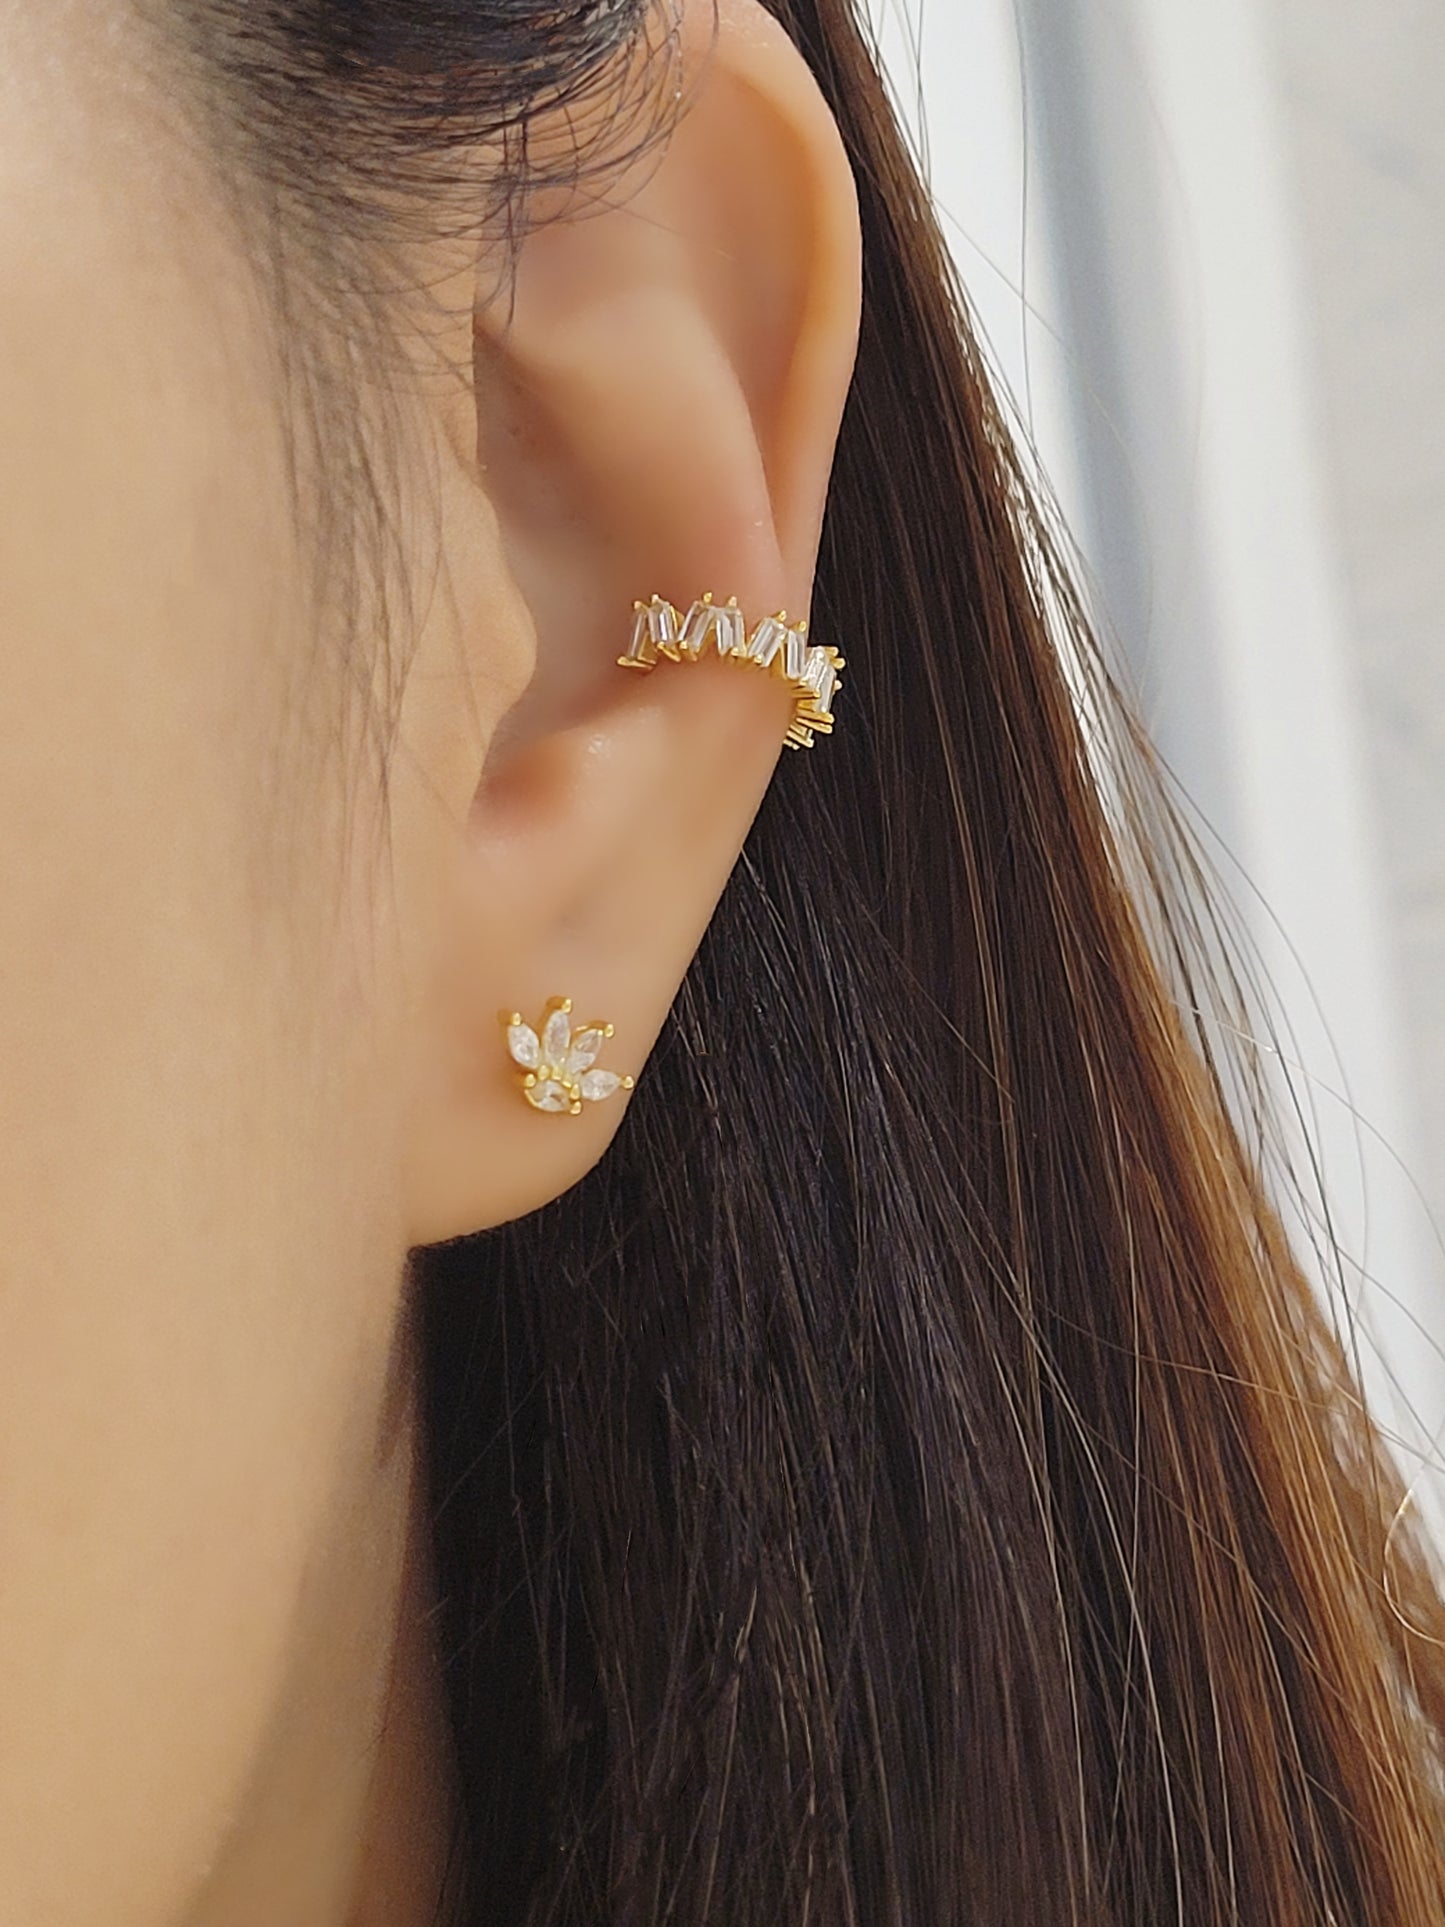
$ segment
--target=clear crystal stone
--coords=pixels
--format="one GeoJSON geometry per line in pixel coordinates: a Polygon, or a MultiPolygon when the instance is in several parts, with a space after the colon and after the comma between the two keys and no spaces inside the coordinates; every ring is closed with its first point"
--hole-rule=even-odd
{"type": "Polygon", "coordinates": [[[581,1094],[584,1099],[598,1101],[609,1097],[617,1091],[621,1083],[620,1074],[606,1069],[588,1071],[580,1081],[581,1094]]]}
{"type": "Polygon", "coordinates": [[[747,648],[746,631],[741,610],[731,604],[716,610],[713,630],[716,641],[719,656],[744,655],[747,648]]]}
{"type": "Polygon", "coordinates": [[[564,1063],[569,1049],[571,1033],[570,1017],[565,1009],[557,1008],[547,1018],[541,1041],[542,1051],[549,1066],[559,1067],[564,1063]]]}
{"type": "Polygon", "coordinates": [[[627,655],[627,661],[650,665],[656,662],[657,652],[653,630],[653,611],[645,607],[636,613],[631,642],[627,655]]]}
{"type": "Polygon", "coordinates": [[[695,660],[701,655],[711,631],[715,618],[719,612],[713,604],[699,599],[693,603],[683,624],[680,641],[681,652],[695,660]]]}
{"type": "Polygon", "coordinates": [[[514,1061],[525,1068],[536,1069],[541,1063],[541,1051],[540,1040],[532,1027],[524,1023],[509,1025],[507,1033],[508,1050],[514,1061]]]}
{"type": "Polygon", "coordinates": [[[655,598],[645,612],[650,640],[655,647],[659,647],[668,655],[675,656],[679,636],[678,615],[673,605],[659,598],[655,598]]]}
{"type": "Polygon", "coordinates": [[[784,673],[789,680],[802,681],[808,654],[808,648],[803,631],[790,627],[786,630],[786,646],[784,666],[784,673]]]}
{"type": "Polygon", "coordinates": [[[819,646],[810,651],[804,679],[812,694],[812,708],[820,714],[828,713],[838,678],[838,673],[825,648],[819,646]]]}
{"type": "Polygon", "coordinates": [[[769,666],[784,644],[787,633],[786,625],[775,616],[768,616],[758,623],[748,650],[749,659],[765,667],[769,666]]]}
{"type": "Polygon", "coordinates": [[[538,1082],[525,1093],[534,1107],[546,1112],[560,1112],[569,1110],[571,1101],[565,1087],[557,1080],[549,1079],[538,1082]]]}
{"type": "Polygon", "coordinates": [[[605,1040],[605,1031],[599,1027],[590,1027],[579,1031],[573,1036],[564,1067],[567,1074],[574,1077],[591,1066],[599,1053],[605,1040]]]}

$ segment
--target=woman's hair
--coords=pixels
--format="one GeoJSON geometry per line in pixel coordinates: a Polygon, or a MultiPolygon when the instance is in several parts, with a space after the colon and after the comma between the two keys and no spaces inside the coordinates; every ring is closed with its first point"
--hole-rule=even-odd
{"type": "MultiPolygon", "coordinates": [[[[1444,1626],[1433,1574],[1398,1520],[1403,1492],[1264,1188],[1270,1122],[1213,891],[1159,766],[1091,636],[1062,541],[993,398],[954,275],[852,0],[771,0],[835,113],[856,172],[866,253],[861,340],[823,531],[813,613],[849,657],[849,714],[819,753],[784,758],[612,1149],[581,1185],[520,1223],[415,1253],[445,1664],[464,1804],[446,1916],[457,1923],[727,1922],[728,1927],[1160,1927],[1422,1926],[1445,1919],[1444,1626]]],[[[356,268],[429,181],[478,222],[525,221],[530,189],[598,158],[528,152],[531,118],[630,76],[611,128],[645,141],[646,70],[671,56],[642,0],[178,0],[279,242],[276,281],[322,316],[361,309],[356,268]],[[498,156],[486,182],[467,181],[463,154],[498,156]]],[[[384,521],[386,498],[373,473],[353,495],[384,521]]]]}

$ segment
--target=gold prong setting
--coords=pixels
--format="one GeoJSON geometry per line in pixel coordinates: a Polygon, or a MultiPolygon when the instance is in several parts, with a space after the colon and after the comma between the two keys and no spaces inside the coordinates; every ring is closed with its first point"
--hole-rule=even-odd
{"type": "Polygon", "coordinates": [[[614,1035],[614,1025],[597,1019],[576,1027],[571,1023],[572,1000],[568,997],[554,997],[548,1000],[540,1023],[534,1029],[518,1011],[499,1012],[511,1058],[521,1072],[519,1087],[530,1106],[545,1113],[579,1115],[585,1102],[601,1102],[620,1090],[631,1091],[635,1085],[634,1077],[594,1067],[604,1043],[614,1035]]]}
{"type": "Polygon", "coordinates": [[[628,650],[617,659],[619,666],[650,672],[662,657],[676,661],[699,661],[707,655],[761,669],[785,683],[795,698],[795,709],[784,740],[790,748],[813,748],[815,735],[831,733],[834,722],[832,707],[846,659],[831,645],[809,644],[807,620],[790,623],[783,609],[761,619],[749,634],[735,596],[720,604],[706,591],[683,616],[675,606],[655,593],[647,602],[635,601],[632,639],[628,650]]]}

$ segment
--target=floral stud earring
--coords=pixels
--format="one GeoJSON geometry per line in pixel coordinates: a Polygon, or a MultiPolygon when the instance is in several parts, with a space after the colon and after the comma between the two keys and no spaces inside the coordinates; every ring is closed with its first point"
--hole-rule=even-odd
{"type": "Polygon", "coordinates": [[[543,1112],[580,1114],[584,1100],[599,1101],[634,1087],[635,1078],[592,1067],[605,1041],[614,1034],[613,1024],[593,1021],[573,1032],[570,1019],[572,999],[554,996],[548,1003],[538,1030],[530,1027],[517,1012],[501,1013],[509,1054],[524,1073],[519,1085],[530,1106],[543,1112]]]}

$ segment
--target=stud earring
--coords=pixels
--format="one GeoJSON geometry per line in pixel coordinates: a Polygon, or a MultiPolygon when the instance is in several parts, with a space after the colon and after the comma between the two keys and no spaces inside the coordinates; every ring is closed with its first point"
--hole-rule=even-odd
{"type": "Polygon", "coordinates": [[[761,670],[785,682],[795,700],[794,712],[785,737],[787,747],[813,748],[815,733],[830,733],[833,727],[832,705],[846,661],[834,646],[808,643],[806,621],[789,624],[784,610],[760,620],[749,634],[735,597],[719,605],[709,591],[696,600],[684,617],[675,606],[654,594],[649,602],[634,601],[634,622],[630,648],[616,660],[620,666],[649,672],[662,656],[674,661],[699,661],[705,653],[761,670]]]}
{"type": "Polygon", "coordinates": [[[570,1018],[572,999],[564,997],[550,998],[538,1029],[526,1024],[519,1012],[500,1012],[509,1054],[522,1073],[519,1087],[530,1106],[543,1112],[580,1114],[584,1100],[597,1102],[634,1087],[635,1078],[592,1067],[605,1041],[615,1033],[613,1024],[593,1021],[573,1031],[570,1018]]]}

